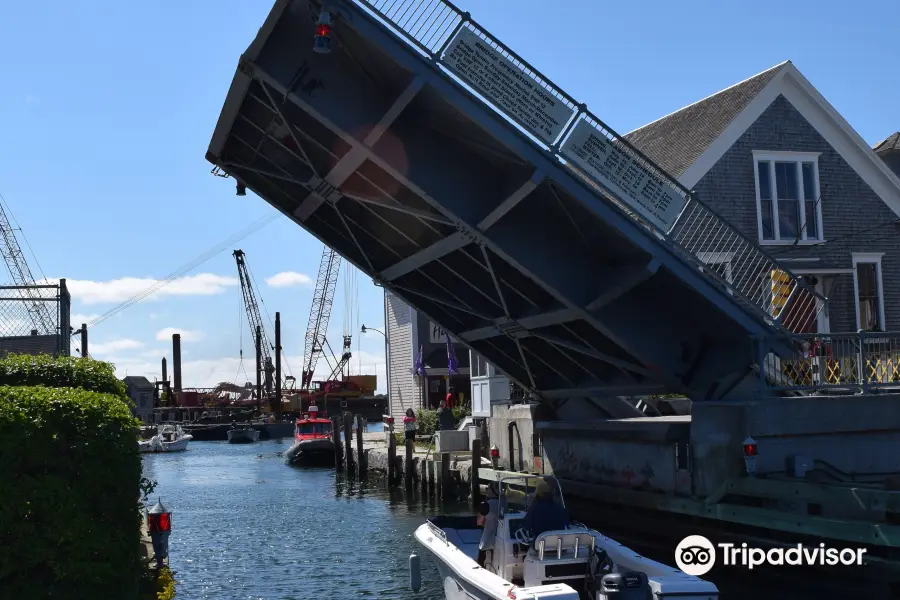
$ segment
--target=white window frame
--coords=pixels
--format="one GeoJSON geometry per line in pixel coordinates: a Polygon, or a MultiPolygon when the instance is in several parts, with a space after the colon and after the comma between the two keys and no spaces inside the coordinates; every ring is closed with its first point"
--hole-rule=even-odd
{"type": "MultiPolygon", "coordinates": [[[[823,227],[821,192],[821,185],[819,174],[818,160],[821,154],[817,152],[785,152],[759,151],[753,150],[753,170],[755,189],[758,238],[760,245],[811,245],[820,244],[825,241],[823,227]],[[818,238],[807,239],[808,228],[804,227],[802,231],[800,240],[790,239],[781,239],[777,203],[777,187],[775,175],[775,162],[788,162],[801,163],[808,162],[813,164],[816,193],[812,195],[818,201],[816,205],[817,209],[816,222],[818,238]],[[773,230],[776,239],[772,240],[764,239],[758,164],[761,161],[768,161],[770,165],[769,173],[773,207],[773,230]]],[[[805,197],[802,171],[802,167],[798,173],[799,216],[801,225],[807,223],[805,212],[805,197]]]]}
{"type": "Polygon", "coordinates": [[[881,331],[886,331],[885,306],[884,290],[882,276],[882,259],[885,252],[860,252],[858,253],[852,253],[854,303],[857,331],[861,330],[861,317],[859,307],[859,290],[858,273],[857,268],[858,264],[876,264],[876,290],[879,299],[878,318],[881,331]]]}

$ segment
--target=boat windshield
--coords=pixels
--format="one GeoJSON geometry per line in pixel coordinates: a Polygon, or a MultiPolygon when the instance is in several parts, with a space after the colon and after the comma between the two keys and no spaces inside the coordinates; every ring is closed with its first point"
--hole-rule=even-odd
{"type": "Polygon", "coordinates": [[[548,497],[561,506],[565,506],[559,484],[555,477],[534,475],[532,476],[520,476],[501,479],[500,486],[501,504],[505,512],[525,512],[534,502],[535,498],[540,496],[548,497]]]}
{"type": "Polygon", "coordinates": [[[331,423],[303,423],[297,425],[297,432],[300,434],[327,434],[331,433],[331,423]]]}

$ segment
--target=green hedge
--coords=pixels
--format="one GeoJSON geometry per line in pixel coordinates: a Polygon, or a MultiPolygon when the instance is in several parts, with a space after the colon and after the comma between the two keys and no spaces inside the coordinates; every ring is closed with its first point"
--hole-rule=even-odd
{"type": "Polygon", "coordinates": [[[125,385],[117,378],[112,364],[87,358],[67,357],[54,357],[50,355],[9,355],[0,359],[0,386],[29,386],[40,385],[57,388],[76,388],[125,397],[126,391],[125,385]]]}
{"type": "MultiPolygon", "coordinates": [[[[1,596],[23,600],[50,598],[62,600],[94,598],[132,599],[136,596],[140,570],[140,517],[137,504],[141,479],[141,463],[136,443],[137,423],[122,397],[76,389],[36,387],[0,387],[0,574],[1,596]]],[[[76,381],[81,385],[111,389],[108,366],[64,359],[55,368],[45,359],[26,361],[16,357],[2,361],[3,381],[32,381],[42,372],[51,381],[76,381]]]]}

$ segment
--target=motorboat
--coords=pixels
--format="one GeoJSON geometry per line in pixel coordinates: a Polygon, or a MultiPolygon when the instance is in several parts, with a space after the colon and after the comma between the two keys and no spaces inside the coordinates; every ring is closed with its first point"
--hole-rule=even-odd
{"type": "Polygon", "coordinates": [[[233,425],[230,429],[227,430],[227,441],[232,444],[247,444],[256,442],[260,436],[260,431],[259,431],[248,425],[240,426],[233,425]]]}
{"type": "Polygon", "coordinates": [[[633,598],[718,600],[718,589],[714,584],[638,554],[618,542],[580,524],[570,523],[565,529],[541,532],[537,537],[524,528],[525,516],[535,502],[537,486],[546,494],[548,489],[553,501],[565,508],[559,483],[553,476],[517,475],[500,478],[498,489],[499,516],[493,550],[486,551],[484,567],[478,564],[478,548],[483,530],[477,526],[477,516],[439,516],[430,518],[415,531],[415,539],[436,562],[447,600],[475,598],[482,600],[536,599],[571,600],[604,600],[608,598],[633,598]]]}
{"type": "Polygon", "coordinates": [[[284,454],[285,462],[289,464],[333,461],[335,449],[332,437],[332,422],[318,411],[318,407],[314,404],[309,406],[308,412],[304,413],[295,422],[294,443],[284,454]]]}
{"type": "Polygon", "coordinates": [[[190,434],[186,434],[180,425],[165,424],[158,426],[157,434],[147,440],[142,440],[138,442],[139,452],[146,453],[177,452],[186,450],[189,442],[194,438],[190,434]]]}

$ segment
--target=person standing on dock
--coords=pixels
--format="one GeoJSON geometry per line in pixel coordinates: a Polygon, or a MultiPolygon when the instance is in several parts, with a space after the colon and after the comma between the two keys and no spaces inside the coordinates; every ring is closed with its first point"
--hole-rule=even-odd
{"type": "Polygon", "coordinates": [[[445,399],[446,407],[452,410],[453,406],[454,396],[454,389],[451,387],[449,387],[445,399]]]}
{"type": "Polygon", "coordinates": [[[453,430],[455,426],[453,414],[446,401],[442,401],[440,408],[437,412],[438,428],[440,431],[453,430]]]}
{"type": "Polygon", "coordinates": [[[415,414],[412,408],[408,408],[403,419],[405,439],[407,441],[415,441],[415,437],[417,430],[417,422],[415,414]]]}

